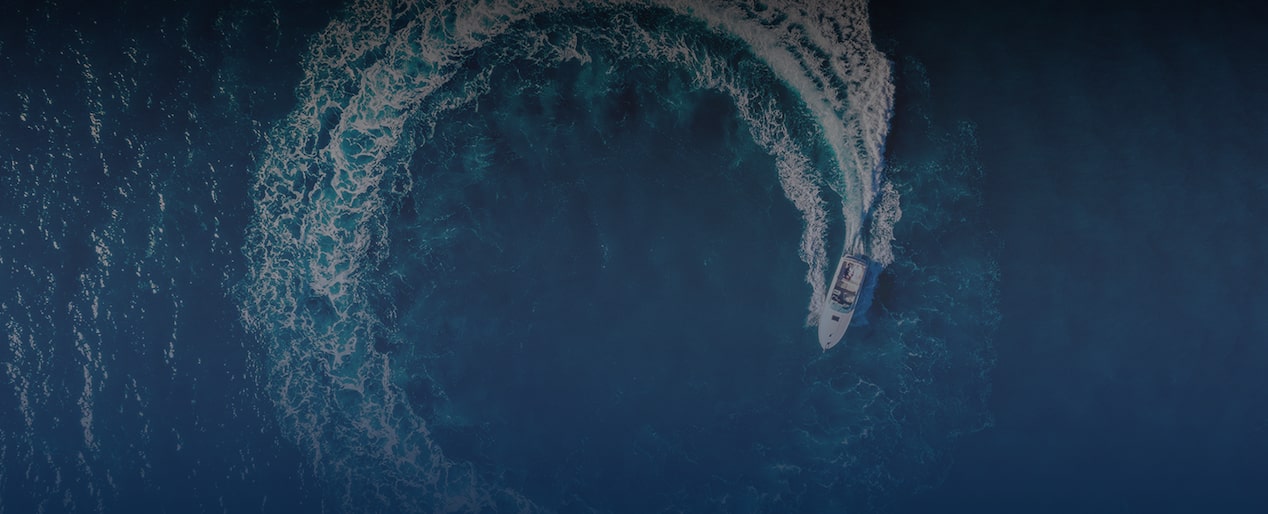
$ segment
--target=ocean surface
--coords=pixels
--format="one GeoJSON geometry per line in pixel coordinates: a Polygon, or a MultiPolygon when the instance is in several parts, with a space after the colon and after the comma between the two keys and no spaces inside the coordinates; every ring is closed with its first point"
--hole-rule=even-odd
{"type": "MultiPolygon", "coordinates": [[[[877,2],[871,11],[878,47],[931,84],[932,111],[945,120],[970,120],[978,133],[985,217],[1000,236],[998,366],[991,372],[993,427],[962,439],[944,483],[928,492],[914,495],[896,510],[907,512],[1263,512],[1268,506],[1268,341],[1268,274],[1262,270],[1268,255],[1268,103],[1268,67],[1260,57],[1268,44],[1268,10],[1253,4],[1206,6],[1192,2],[877,2]]],[[[904,72],[898,72],[897,111],[902,111],[904,72]]],[[[890,140],[905,132],[895,121],[890,140]]]]}
{"type": "MultiPolygon", "coordinates": [[[[96,6],[22,4],[0,22],[0,361],[0,512],[918,512],[956,508],[1009,511],[1251,505],[1265,450],[1263,281],[1264,154],[1244,153],[1266,134],[1254,83],[1235,57],[1220,59],[1182,36],[1120,49],[1113,16],[1086,30],[1036,32],[1024,8],[804,1],[315,2],[279,0],[208,6],[127,2],[96,6]],[[858,314],[842,345],[823,353],[814,326],[834,263],[843,252],[864,254],[872,264],[858,314]],[[1157,109],[1201,100],[1203,116],[1157,109]],[[1209,82],[1178,82],[1196,62],[1209,82]],[[1209,126],[1212,139],[1180,144],[1209,126]],[[1123,53],[1083,62],[1107,46],[1123,53]]],[[[1216,52],[1240,42],[1215,30],[1220,18],[1202,26],[1216,52]]]]}

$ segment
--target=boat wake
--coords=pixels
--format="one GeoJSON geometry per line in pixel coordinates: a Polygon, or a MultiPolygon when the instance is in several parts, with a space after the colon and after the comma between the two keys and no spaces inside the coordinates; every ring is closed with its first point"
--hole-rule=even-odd
{"type": "MultiPolygon", "coordinates": [[[[317,36],[305,61],[298,106],[272,133],[252,185],[255,214],[244,250],[251,268],[240,299],[243,318],[269,348],[269,391],[287,435],[308,452],[315,472],[342,485],[344,506],[381,505],[387,510],[533,510],[533,501],[483,478],[473,465],[448,458],[403,389],[401,373],[388,353],[377,350],[396,334],[392,304],[380,300],[392,208],[417,187],[405,167],[413,153],[444,132],[444,114],[468,106],[490,92],[490,76],[512,62],[532,62],[544,67],[590,63],[598,50],[628,62],[680,70],[691,77],[693,89],[726,94],[757,144],[774,158],[779,184],[805,224],[798,251],[810,289],[807,324],[815,320],[826,290],[828,224],[839,215],[847,242],[883,265],[892,262],[893,224],[900,218],[899,194],[882,179],[882,157],[893,97],[889,62],[872,46],[865,2],[737,2],[565,1],[549,2],[358,2],[317,36]]],[[[433,237],[445,238],[444,219],[437,219],[433,237]]]]}

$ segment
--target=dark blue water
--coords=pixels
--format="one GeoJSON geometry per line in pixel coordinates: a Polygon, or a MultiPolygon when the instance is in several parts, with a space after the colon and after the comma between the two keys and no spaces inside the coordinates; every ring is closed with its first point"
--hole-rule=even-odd
{"type": "MultiPolygon", "coordinates": [[[[437,408],[452,421],[440,423],[440,444],[544,495],[576,494],[637,510],[654,507],[667,495],[687,496],[710,487],[710,480],[734,479],[763,467],[752,451],[761,441],[782,436],[771,407],[796,401],[802,385],[795,375],[779,372],[813,357],[814,347],[793,344],[786,327],[803,323],[805,289],[783,287],[802,278],[795,252],[801,221],[773,178],[758,179],[774,162],[750,141],[723,97],[704,94],[684,96],[694,112],[655,110],[658,91],[618,82],[617,102],[586,105],[564,95],[541,95],[542,114],[507,117],[506,99],[491,99],[453,116],[480,122],[446,135],[410,167],[427,178],[410,206],[453,201],[468,228],[448,242],[443,256],[421,262],[403,246],[399,256],[408,273],[429,276],[435,285],[425,298],[407,296],[393,302],[404,308],[408,351],[424,350],[430,378],[443,385],[448,399],[437,408]],[[676,470],[674,488],[647,495],[649,489],[663,489],[666,469],[676,470]],[[468,165],[478,159],[485,170],[472,182],[468,165]],[[463,144],[485,138],[489,146],[463,144]],[[747,320],[736,313],[762,313],[747,320]]],[[[406,244],[422,219],[397,225],[406,244]]],[[[576,70],[564,70],[554,81],[574,84],[576,70]]],[[[668,76],[644,83],[672,83],[668,76]]]]}
{"type": "Polygon", "coordinates": [[[995,417],[1005,415],[993,374],[1005,288],[1001,260],[1014,227],[998,216],[986,129],[963,122],[978,113],[943,110],[940,70],[906,54],[892,61],[874,47],[864,4],[664,2],[449,6],[368,3],[319,6],[263,3],[218,9],[126,4],[86,11],[52,6],[24,7],[3,23],[0,104],[0,322],[5,333],[0,425],[0,512],[266,512],[603,511],[900,511],[915,493],[939,494],[963,442],[993,441],[995,417]],[[866,298],[843,345],[822,353],[813,327],[828,275],[842,252],[863,253],[874,263],[866,298]]]}
{"type": "Polygon", "coordinates": [[[874,27],[931,82],[930,102],[942,120],[971,119],[977,128],[986,212],[1001,238],[1001,321],[992,402],[997,426],[966,439],[943,486],[911,500],[908,511],[943,509],[1010,512],[1260,512],[1268,501],[1262,490],[1268,433],[1264,305],[1265,274],[1259,269],[1268,251],[1262,228],[1268,191],[1262,142],[1268,134],[1263,96],[1268,70],[1257,56],[1265,46],[1263,9],[1247,7],[1214,11],[1183,4],[1101,4],[970,2],[955,6],[900,1],[874,10],[874,27]]]}
{"type": "Polygon", "coordinates": [[[0,355],[6,375],[0,418],[0,512],[173,511],[244,511],[319,505],[320,499],[307,500],[309,480],[297,472],[303,461],[292,445],[278,439],[271,409],[257,387],[258,356],[227,290],[241,273],[242,228],[250,219],[246,172],[252,165],[254,119],[267,120],[289,108],[282,92],[299,74],[290,54],[302,47],[295,16],[283,15],[292,32],[270,35],[265,11],[209,12],[126,4],[93,10],[37,5],[21,6],[5,17],[0,64],[5,83],[0,118],[4,163],[2,169],[0,311],[6,341],[0,355]],[[254,72],[282,53],[288,62],[266,77],[254,72]]]}

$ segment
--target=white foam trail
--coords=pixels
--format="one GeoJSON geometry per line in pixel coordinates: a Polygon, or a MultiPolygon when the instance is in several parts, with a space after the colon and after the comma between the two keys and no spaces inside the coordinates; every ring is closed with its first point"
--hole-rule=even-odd
{"type": "Polygon", "coordinates": [[[873,261],[886,267],[894,262],[892,247],[894,225],[902,218],[901,196],[890,182],[884,182],[880,193],[878,202],[874,205],[870,221],[870,232],[867,242],[866,252],[873,261]]]}
{"type": "MultiPolygon", "coordinates": [[[[884,141],[888,131],[894,92],[889,61],[872,44],[865,2],[776,2],[761,18],[746,15],[759,10],[753,2],[717,2],[695,7],[680,5],[676,9],[687,14],[698,12],[704,20],[726,33],[740,37],[776,74],[799,94],[807,108],[814,114],[823,138],[831,150],[838,168],[823,178],[842,199],[841,211],[845,226],[845,250],[862,247],[862,229],[881,180],[884,141]]],[[[826,291],[826,274],[831,263],[826,254],[827,219],[815,174],[808,161],[786,141],[765,147],[779,158],[779,176],[786,195],[802,213],[805,224],[799,256],[808,264],[807,281],[813,288],[806,325],[815,325],[826,291]]],[[[893,261],[891,256],[868,254],[883,265],[893,261]]],[[[749,119],[751,131],[759,126],[749,119]]]]}
{"type": "Polygon", "coordinates": [[[402,190],[385,183],[411,145],[424,144],[429,132],[407,136],[407,122],[433,126],[439,113],[465,105],[487,90],[484,71],[455,96],[437,98],[472,51],[502,35],[519,34],[521,57],[553,62],[590,60],[575,36],[555,45],[528,21],[537,15],[597,8],[615,8],[614,30],[587,35],[633,59],[649,59],[693,70],[698,86],[728,93],[757,143],[776,157],[776,171],[787,198],[801,211],[805,225],[799,253],[808,266],[806,281],[812,286],[811,319],[825,293],[827,213],[822,185],[832,188],[841,198],[848,241],[858,241],[877,188],[892,95],[889,64],[871,44],[865,2],[774,2],[760,8],[758,2],[652,2],[639,0],[528,2],[359,2],[314,39],[299,92],[300,105],[273,134],[252,188],[256,211],[244,250],[252,266],[241,296],[243,318],[268,343],[274,400],[285,432],[311,454],[313,466],[324,476],[347,479],[346,503],[371,497],[388,505],[453,510],[486,510],[508,505],[530,510],[533,505],[517,494],[481,484],[471,466],[447,460],[396,381],[389,357],[373,350],[373,340],[392,331],[368,306],[378,293],[373,277],[385,255],[370,248],[387,234],[388,204],[402,190]],[[835,159],[835,170],[816,169],[787,127],[787,116],[772,99],[758,98],[723,58],[714,57],[684,34],[653,33],[642,28],[628,10],[655,7],[702,21],[718,35],[739,40],[800,97],[835,159]],[[362,471],[379,472],[373,492],[353,491],[370,483],[357,477],[362,471]]]}

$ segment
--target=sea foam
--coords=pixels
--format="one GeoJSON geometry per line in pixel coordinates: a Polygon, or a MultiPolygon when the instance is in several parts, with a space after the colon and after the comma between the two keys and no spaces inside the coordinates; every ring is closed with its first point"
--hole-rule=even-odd
{"type": "MultiPolygon", "coordinates": [[[[240,298],[243,318],[268,347],[270,391],[285,433],[309,454],[318,474],[343,484],[345,506],[373,500],[388,508],[464,510],[499,508],[532,509],[532,503],[517,493],[483,481],[471,465],[447,459],[399,385],[390,357],[374,349],[374,341],[393,332],[387,317],[372,309],[387,224],[391,223],[390,204],[410,189],[409,180],[393,179],[414,147],[426,144],[442,113],[468,105],[487,91],[487,72],[476,73],[469,84],[452,84],[470,55],[491,41],[517,41],[506,59],[532,59],[551,66],[566,61],[590,62],[582,39],[629,58],[690,71],[696,86],[728,94],[757,144],[775,157],[777,175],[786,197],[802,214],[804,226],[799,252],[811,290],[808,323],[812,323],[826,290],[829,202],[838,201],[848,250],[864,246],[879,262],[888,262],[888,240],[864,244],[863,238],[892,238],[882,223],[863,230],[881,186],[882,151],[893,95],[888,61],[871,44],[865,2],[722,2],[566,1],[552,2],[359,2],[314,38],[298,90],[299,106],[273,132],[252,186],[256,210],[244,250],[252,268],[240,298]],[[713,55],[696,34],[660,32],[641,25],[635,12],[667,11],[700,24],[715,36],[739,42],[802,101],[798,109],[815,120],[816,142],[832,150],[830,168],[812,160],[787,123],[797,114],[755,92],[747,78],[722,56],[713,55]],[[604,30],[569,29],[569,16],[600,11],[614,14],[604,30]],[[551,40],[547,33],[565,33],[566,38],[551,40]]],[[[897,213],[897,196],[881,194],[884,213],[897,213]]]]}

